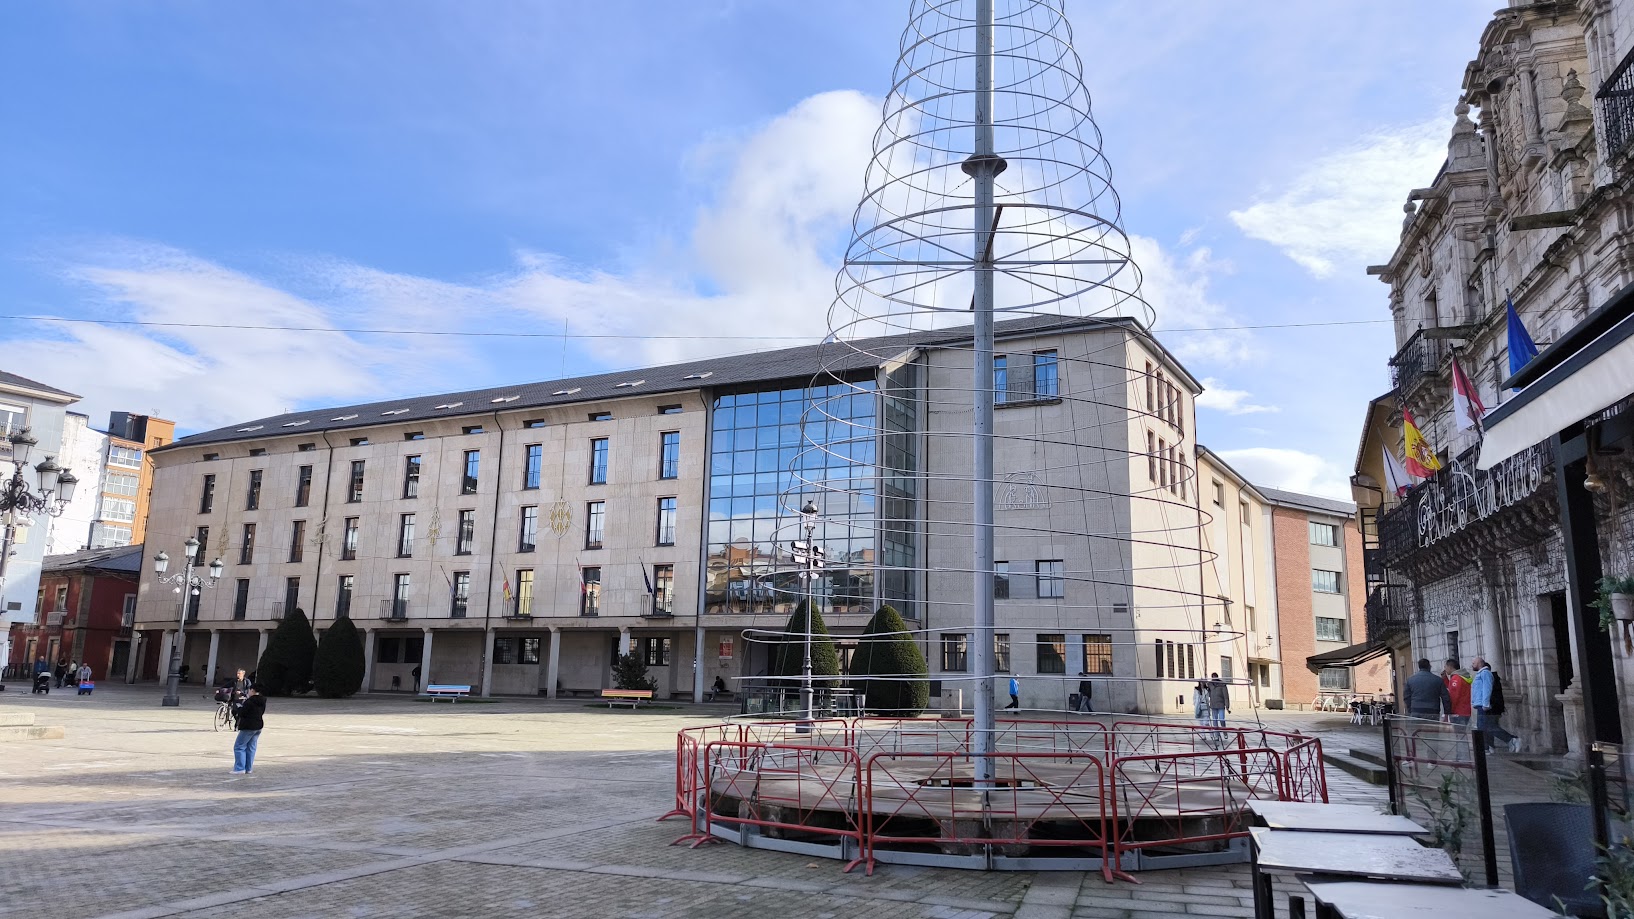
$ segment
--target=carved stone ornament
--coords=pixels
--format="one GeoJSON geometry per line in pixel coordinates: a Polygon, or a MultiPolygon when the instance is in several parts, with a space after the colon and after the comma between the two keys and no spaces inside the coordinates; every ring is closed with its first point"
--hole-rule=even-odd
{"type": "Polygon", "coordinates": [[[565,500],[559,499],[551,507],[547,516],[547,527],[558,539],[565,537],[573,527],[573,509],[565,500]]]}
{"type": "Polygon", "coordinates": [[[1044,509],[1048,506],[1034,472],[1014,472],[1006,475],[996,497],[996,508],[1004,510],[1044,509]]]}

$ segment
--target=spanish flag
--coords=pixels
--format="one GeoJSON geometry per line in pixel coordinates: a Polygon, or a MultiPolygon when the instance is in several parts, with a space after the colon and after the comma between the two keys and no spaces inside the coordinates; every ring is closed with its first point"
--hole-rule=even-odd
{"type": "Polygon", "coordinates": [[[1403,414],[1404,422],[1405,456],[1404,463],[1406,470],[1410,475],[1420,478],[1429,478],[1442,467],[1433,450],[1419,429],[1410,411],[1404,409],[1403,414]]]}

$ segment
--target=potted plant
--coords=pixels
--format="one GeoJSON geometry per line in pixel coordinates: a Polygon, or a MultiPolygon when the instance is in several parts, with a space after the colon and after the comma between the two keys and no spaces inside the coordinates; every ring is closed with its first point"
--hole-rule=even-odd
{"type": "Polygon", "coordinates": [[[1617,621],[1627,623],[1634,622],[1634,577],[1623,577],[1605,576],[1598,581],[1598,598],[1590,604],[1600,609],[1600,625],[1603,630],[1609,630],[1612,622],[1617,621]]]}

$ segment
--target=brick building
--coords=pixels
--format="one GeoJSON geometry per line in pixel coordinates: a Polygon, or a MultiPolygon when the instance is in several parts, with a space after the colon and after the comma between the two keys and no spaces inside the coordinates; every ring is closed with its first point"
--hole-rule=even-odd
{"type": "Polygon", "coordinates": [[[31,662],[43,656],[53,665],[59,658],[90,663],[95,681],[127,677],[131,657],[130,640],[142,560],[141,545],[87,550],[44,558],[36,607],[42,611],[35,623],[13,623],[10,628],[11,670],[26,672],[31,662]]]}

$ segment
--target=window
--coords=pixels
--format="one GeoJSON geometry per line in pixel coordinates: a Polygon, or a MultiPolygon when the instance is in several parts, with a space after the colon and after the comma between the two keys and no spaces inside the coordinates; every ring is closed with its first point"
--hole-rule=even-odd
{"type": "Polygon", "coordinates": [[[252,457],[264,456],[267,453],[265,448],[251,448],[247,454],[252,457]]]}
{"type": "Polygon", "coordinates": [[[365,464],[365,460],[355,460],[351,462],[350,481],[347,503],[360,503],[363,499],[363,495],[365,464]]]}
{"type": "Polygon", "coordinates": [[[546,423],[544,419],[529,419],[524,421],[522,427],[526,429],[540,429],[545,427],[546,423]]]}
{"type": "Polygon", "coordinates": [[[1310,544],[1314,545],[1334,547],[1338,546],[1338,528],[1332,524],[1309,521],[1310,544]]]}
{"type": "Polygon", "coordinates": [[[542,456],[542,444],[528,444],[525,449],[524,480],[523,489],[536,489],[540,487],[542,456]]]}
{"type": "Polygon", "coordinates": [[[470,584],[470,571],[457,571],[452,574],[451,585],[451,595],[450,618],[465,618],[468,612],[470,584]]]}
{"type": "Polygon", "coordinates": [[[197,527],[196,538],[199,546],[196,557],[201,561],[206,557],[209,543],[210,528],[206,526],[197,527]]]}
{"type": "Polygon", "coordinates": [[[516,663],[516,638],[507,636],[495,637],[493,649],[493,663],[497,665],[507,665],[516,663]]]}
{"type": "Polygon", "coordinates": [[[601,567],[587,567],[581,569],[581,615],[592,617],[599,615],[601,584],[601,567]]]}
{"type": "Polygon", "coordinates": [[[298,473],[297,491],[295,501],[295,507],[307,507],[309,503],[313,471],[313,466],[309,465],[299,466],[298,473]]]}
{"type": "Polygon", "coordinates": [[[1008,633],[995,633],[994,640],[994,664],[995,672],[1004,673],[1011,672],[1010,637],[1008,633]]]}
{"type": "Polygon", "coordinates": [[[673,497],[658,498],[656,537],[656,545],[667,546],[675,544],[676,534],[677,498],[673,497]]]}
{"type": "Polygon", "coordinates": [[[968,667],[968,653],[967,634],[957,633],[944,633],[941,637],[941,669],[945,672],[965,672],[968,667]]]}
{"type": "Polygon", "coordinates": [[[1316,639],[1323,641],[1345,641],[1344,630],[1345,620],[1336,618],[1316,617],[1316,639]]]}
{"type": "Polygon", "coordinates": [[[1317,592],[1337,594],[1341,592],[1340,587],[1339,572],[1319,569],[1312,569],[1312,589],[1317,592]]]}
{"type": "Polygon", "coordinates": [[[1189,679],[1197,678],[1202,675],[1196,671],[1196,647],[1189,644],[1185,646],[1185,671],[1184,676],[1189,679]]]}
{"type": "Polygon", "coordinates": [[[1154,369],[1152,362],[1148,361],[1145,364],[1145,406],[1148,414],[1155,412],[1155,382],[1153,374],[1154,369]]]}
{"type": "Polygon", "coordinates": [[[1224,488],[1222,483],[1216,480],[1212,482],[1214,494],[1213,502],[1216,507],[1223,507],[1224,499],[1224,488]]]}
{"type": "Polygon", "coordinates": [[[316,448],[315,443],[301,443],[297,447],[298,452],[314,452],[316,448]]]}
{"type": "Polygon", "coordinates": [[[1346,668],[1325,668],[1319,672],[1319,688],[1325,690],[1337,690],[1342,691],[1350,689],[1350,671],[1346,668]]]}
{"type": "Polygon", "coordinates": [[[661,440],[660,479],[677,479],[679,474],[680,448],[680,432],[662,432],[661,440]]]}
{"type": "Polygon", "coordinates": [[[110,445],[108,455],[108,465],[140,469],[142,465],[142,449],[116,445],[110,445]]]}
{"type": "Polygon", "coordinates": [[[1040,399],[1055,398],[1059,396],[1058,359],[1056,350],[1036,351],[1033,355],[1033,397],[1040,399]]]}
{"type": "Polygon", "coordinates": [[[247,607],[249,595],[250,579],[237,579],[232,614],[233,620],[243,620],[247,618],[247,607]]]}
{"type": "Polygon", "coordinates": [[[523,506],[521,510],[521,519],[518,551],[525,552],[534,552],[536,548],[538,517],[538,506],[523,506]]]}
{"type": "Polygon", "coordinates": [[[474,549],[475,525],[475,511],[471,509],[458,511],[458,528],[455,555],[471,555],[474,549]]]}
{"type": "Polygon", "coordinates": [[[69,591],[67,586],[58,586],[55,592],[55,602],[54,611],[65,612],[67,608],[68,593],[69,591]]]}
{"type": "Polygon", "coordinates": [[[284,601],[283,609],[286,615],[299,608],[299,598],[300,580],[298,576],[286,578],[284,601]]]}
{"type": "Polygon", "coordinates": [[[1039,598],[1064,598],[1064,562],[1060,560],[1045,560],[1036,562],[1036,569],[1038,588],[1037,594],[1039,598]]]}
{"type": "Polygon", "coordinates": [[[407,573],[399,573],[393,575],[393,588],[391,612],[391,617],[399,619],[407,617],[409,594],[411,587],[411,576],[407,573]]]}
{"type": "Polygon", "coordinates": [[[662,405],[657,408],[660,415],[674,415],[681,414],[683,410],[682,406],[677,403],[672,405],[662,405]]]}
{"type": "Polygon", "coordinates": [[[994,569],[993,586],[993,595],[995,599],[1010,599],[1010,578],[1008,561],[996,561],[992,564],[994,569]]]}
{"type": "Polygon", "coordinates": [[[358,546],[359,526],[360,517],[348,517],[344,521],[343,537],[341,551],[341,560],[352,560],[356,558],[358,546]]]}
{"type": "Polygon", "coordinates": [[[1037,639],[1037,672],[1041,674],[1062,674],[1066,673],[1065,660],[1065,634],[1038,634],[1037,639]]]}
{"type": "Polygon", "coordinates": [[[588,420],[593,422],[612,421],[613,417],[612,413],[608,411],[602,411],[600,412],[593,412],[588,414],[588,420]]]}
{"type": "Polygon", "coordinates": [[[1007,400],[1008,388],[1007,355],[993,355],[993,379],[994,399],[995,403],[1003,403],[1007,400]]]}
{"type": "Polygon", "coordinates": [[[531,616],[534,581],[534,571],[530,569],[517,569],[517,586],[515,598],[515,616],[531,616]]]}
{"type": "Polygon", "coordinates": [[[1109,675],[1113,673],[1112,643],[1110,634],[1085,634],[1083,638],[1084,672],[1090,674],[1109,675]]]}
{"type": "Polygon", "coordinates": [[[104,520],[127,522],[134,522],[136,507],[135,502],[127,499],[117,498],[105,498],[102,502],[102,509],[101,516],[104,520]]]}
{"type": "Polygon", "coordinates": [[[605,511],[605,501],[588,502],[587,508],[585,548],[590,549],[598,549],[602,547],[604,533],[605,511]]]}
{"type": "Polygon", "coordinates": [[[250,474],[246,500],[246,510],[258,510],[263,476],[263,470],[252,470],[250,474]]]}
{"type": "Polygon", "coordinates": [[[669,666],[671,653],[671,639],[667,637],[651,637],[641,639],[641,650],[646,666],[652,667],[659,666],[669,666]]]}
{"type": "Polygon", "coordinates": [[[417,441],[424,440],[424,433],[420,431],[416,431],[412,432],[404,432],[404,441],[417,441]]]}
{"type": "Polygon", "coordinates": [[[1234,678],[1232,657],[1223,654],[1220,658],[1220,666],[1218,672],[1223,680],[1230,680],[1234,678]]]}
{"type": "Polygon", "coordinates": [[[462,480],[461,494],[477,494],[480,459],[480,450],[466,450],[464,454],[464,474],[462,480]]]}
{"type": "Polygon", "coordinates": [[[591,440],[591,455],[589,473],[589,484],[606,484],[607,480],[608,466],[609,442],[607,438],[596,438],[591,440]]]}
{"type": "Polygon", "coordinates": [[[480,425],[462,426],[462,434],[467,435],[478,435],[484,433],[484,428],[480,425]]]}
{"type": "Polygon", "coordinates": [[[413,556],[415,521],[415,514],[400,514],[399,536],[397,546],[397,557],[409,557],[413,556]]]}
{"type": "Polygon", "coordinates": [[[1165,439],[1159,438],[1157,442],[1158,471],[1157,480],[1161,488],[1168,488],[1169,484],[1168,446],[1165,439]]]}
{"type": "Polygon", "coordinates": [[[417,498],[422,468],[422,457],[418,455],[405,456],[405,465],[402,497],[406,499],[417,498]]]}
{"type": "Polygon", "coordinates": [[[1446,631],[1446,637],[1447,657],[1460,661],[1463,660],[1460,649],[1459,634],[1457,630],[1446,631]]]}
{"type": "Polygon", "coordinates": [[[134,624],[135,609],[136,609],[137,594],[132,593],[124,595],[123,602],[121,623],[122,627],[128,628],[134,624]]]}
{"type": "Polygon", "coordinates": [[[364,446],[369,444],[369,441],[367,437],[357,437],[349,439],[349,446],[364,446]]]}
{"type": "Polygon", "coordinates": [[[252,564],[253,554],[256,530],[256,524],[247,522],[243,526],[241,548],[239,564],[252,564]]]}
{"type": "Polygon", "coordinates": [[[135,498],[138,492],[139,480],[138,476],[113,473],[109,473],[105,475],[102,489],[103,493],[135,498]]]}
{"type": "Polygon", "coordinates": [[[661,615],[673,615],[674,609],[674,570],[673,565],[667,564],[653,565],[653,576],[654,598],[653,602],[654,612],[661,615]]]}
{"type": "Polygon", "coordinates": [[[289,553],[289,562],[298,563],[303,560],[306,522],[302,520],[293,521],[289,553]]]}
{"type": "Polygon", "coordinates": [[[216,474],[207,474],[203,476],[203,481],[199,513],[207,514],[212,512],[216,479],[216,474]]]}
{"type": "Polygon", "coordinates": [[[1158,480],[1157,451],[1155,434],[1150,431],[1146,431],[1147,443],[1148,473],[1149,481],[1156,483],[1158,480]]]}
{"type": "Polygon", "coordinates": [[[537,637],[521,637],[519,641],[519,663],[524,664],[540,664],[540,657],[541,639],[537,637]]]}
{"type": "Polygon", "coordinates": [[[338,575],[337,582],[337,587],[335,613],[336,619],[349,618],[354,586],[354,576],[349,574],[338,575]]]}
{"type": "Polygon", "coordinates": [[[26,409],[20,406],[10,405],[0,405],[0,437],[6,436],[27,426],[26,409]]]}

